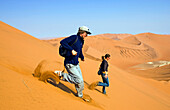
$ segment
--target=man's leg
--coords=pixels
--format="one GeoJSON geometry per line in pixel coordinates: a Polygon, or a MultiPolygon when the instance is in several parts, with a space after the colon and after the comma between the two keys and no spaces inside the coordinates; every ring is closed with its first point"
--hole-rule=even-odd
{"type": "Polygon", "coordinates": [[[84,86],[84,84],[81,71],[79,65],[66,64],[66,67],[65,65],[67,72],[68,70],[68,74],[66,73],[62,73],[62,77],[63,79],[62,80],[75,84],[75,88],[76,88],[78,95],[77,93],[78,97],[82,97],[83,95],[82,90],[83,92],[84,86]]]}
{"type": "Polygon", "coordinates": [[[76,87],[78,97],[83,97],[83,92],[82,92],[84,89],[84,83],[81,70],[79,64],[76,66],[76,68],[78,71],[80,80],[81,80],[79,84],[75,84],[75,89],[76,87]]]}

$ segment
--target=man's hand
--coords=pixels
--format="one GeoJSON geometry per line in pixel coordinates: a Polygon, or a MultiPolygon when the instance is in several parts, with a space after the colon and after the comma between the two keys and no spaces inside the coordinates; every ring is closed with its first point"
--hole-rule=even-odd
{"type": "Polygon", "coordinates": [[[72,50],[72,55],[75,55],[76,57],[77,53],[75,50],[74,50],[72,50]]]}
{"type": "Polygon", "coordinates": [[[108,76],[108,74],[105,74],[105,78],[109,77],[108,76]]]}

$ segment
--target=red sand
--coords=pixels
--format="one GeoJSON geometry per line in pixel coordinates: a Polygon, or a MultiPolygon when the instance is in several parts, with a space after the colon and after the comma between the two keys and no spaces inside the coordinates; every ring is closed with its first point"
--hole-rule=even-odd
{"type": "Polygon", "coordinates": [[[97,110],[101,109],[108,110],[170,110],[170,92],[169,75],[161,76],[165,74],[168,74],[170,66],[168,65],[158,68],[153,68],[145,71],[132,69],[131,67],[140,64],[151,61],[157,61],[162,60],[169,61],[170,47],[169,40],[170,42],[170,35],[161,35],[149,33],[145,33],[136,35],[129,35],[118,40],[114,40],[111,33],[108,38],[107,34],[86,37],[85,44],[83,49],[85,57],[85,62],[80,62],[81,67],[85,84],[84,94],[88,94],[93,100],[89,103],[82,100],[74,95],[76,91],[73,84],[61,81],[61,84],[54,86],[48,83],[45,83],[32,76],[36,69],[42,74],[43,74],[47,71],[59,70],[63,70],[63,58],[59,56],[58,51],[59,42],[62,38],[45,41],[40,40],[21,31],[2,22],[0,22],[0,70],[1,74],[0,81],[0,110],[10,110],[8,109],[18,110],[30,109],[35,110],[44,110],[48,109],[53,110],[59,109],[88,110],[97,110]],[[88,90],[88,84],[102,79],[96,74],[100,64],[101,54],[110,53],[111,57],[109,69],[109,73],[110,87],[107,88],[107,95],[103,95],[101,92],[101,87],[96,87],[96,90],[88,90]],[[161,80],[154,78],[159,76],[161,80]],[[155,71],[157,72],[155,77],[155,71]],[[163,77],[166,77],[166,81],[163,77]]]}

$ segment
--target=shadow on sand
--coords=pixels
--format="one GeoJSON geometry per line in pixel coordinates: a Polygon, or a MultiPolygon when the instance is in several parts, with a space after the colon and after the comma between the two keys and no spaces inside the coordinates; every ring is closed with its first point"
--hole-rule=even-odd
{"type": "MultiPolygon", "coordinates": [[[[50,79],[47,80],[48,83],[53,85],[54,86],[59,88],[64,91],[68,93],[70,93],[75,94],[73,95],[77,97],[77,94],[73,91],[63,84],[64,83],[59,82],[59,84],[56,84],[56,82],[54,80],[50,79]]],[[[93,106],[97,107],[103,110],[103,108],[99,105],[92,99],[91,98],[89,95],[85,94],[83,94],[90,97],[90,103],[87,103],[93,106]]],[[[84,82],[88,87],[89,85],[85,80],[84,82]]],[[[96,89],[94,90],[98,90],[96,91],[101,92],[100,90],[96,89]]]]}
{"type": "MultiPolygon", "coordinates": [[[[53,85],[54,86],[59,88],[64,91],[68,93],[71,93],[75,95],[76,97],[77,95],[77,94],[69,88],[62,83],[60,81],[59,84],[56,84],[55,81],[54,81],[51,79],[46,81],[48,82],[48,83],[53,85]]],[[[87,86],[88,88],[90,84],[85,81],[84,80],[84,84],[88,85],[87,86]]],[[[94,90],[98,91],[98,92],[102,93],[102,91],[100,91],[100,90],[95,88],[94,90]]]]}
{"type": "MultiPolygon", "coordinates": [[[[86,84],[89,89],[90,84],[85,81],[84,80],[84,84],[86,84]]],[[[102,91],[100,91],[100,90],[95,88],[94,90],[98,91],[98,92],[102,93],[102,91]]]]}
{"type": "Polygon", "coordinates": [[[48,83],[53,85],[54,86],[59,88],[64,91],[68,93],[71,93],[75,95],[76,97],[77,95],[77,94],[69,88],[62,83],[60,81],[59,84],[56,84],[55,81],[54,81],[51,79],[46,81],[48,82],[48,83]]]}

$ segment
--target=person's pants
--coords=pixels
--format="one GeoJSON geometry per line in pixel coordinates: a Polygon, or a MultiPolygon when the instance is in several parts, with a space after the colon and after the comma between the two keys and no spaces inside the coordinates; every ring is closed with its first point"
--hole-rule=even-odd
{"type": "Polygon", "coordinates": [[[101,74],[103,82],[99,82],[97,86],[103,86],[103,94],[107,94],[106,93],[105,87],[109,87],[109,81],[108,77],[106,78],[105,79],[105,74],[101,73],[103,74],[101,74]]]}
{"type": "Polygon", "coordinates": [[[66,73],[62,73],[63,79],[61,80],[65,81],[75,84],[75,89],[76,87],[78,97],[83,97],[83,93],[82,92],[84,89],[84,83],[82,75],[79,64],[75,65],[71,64],[66,64],[66,66],[65,67],[68,73],[68,74],[66,73]]]}

